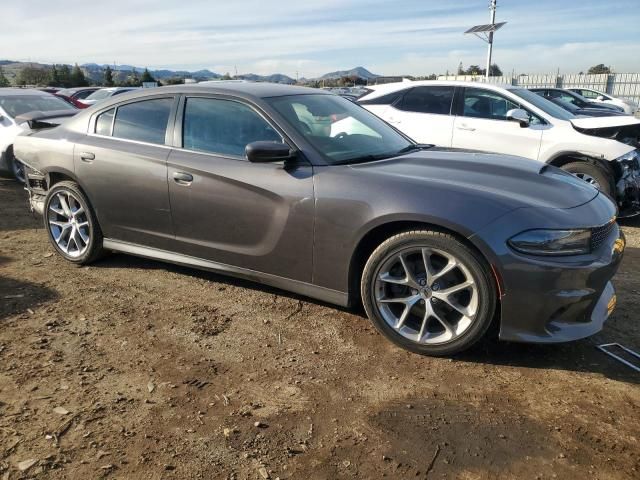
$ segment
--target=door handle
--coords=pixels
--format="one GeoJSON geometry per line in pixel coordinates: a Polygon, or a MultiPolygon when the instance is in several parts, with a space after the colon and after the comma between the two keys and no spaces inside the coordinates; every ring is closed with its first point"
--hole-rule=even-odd
{"type": "Polygon", "coordinates": [[[94,159],[95,161],[95,154],[90,152],[83,152],[79,154],[81,160],[87,162],[87,163],[91,163],[94,159]]]}
{"type": "Polygon", "coordinates": [[[475,131],[476,129],[472,127],[470,127],[466,125],[462,125],[455,127],[459,130],[470,131],[475,131]]]}
{"type": "Polygon", "coordinates": [[[173,174],[173,178],[175,182],[181,185],[189,186],[192,182],[194,177],[190,174],[183,172],[174,172],[173,174]]]}

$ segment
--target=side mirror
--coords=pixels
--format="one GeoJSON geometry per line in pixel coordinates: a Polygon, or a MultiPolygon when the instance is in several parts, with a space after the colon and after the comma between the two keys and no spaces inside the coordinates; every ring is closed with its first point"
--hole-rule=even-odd
{"type": "Polygon", "coordinates": [[[249,161],[255,163],[266,163],[290,160],[295,158],[295,152],[293,152],[287,144],[283,143],[268,141],[258,141],[250,143],[246,146],[245,151],[246,156],[249,161]]]}
{"type": "Polygon", "coordinates": [[[522,109],[510,109],[506,114],[506,118],[510,121],[514,121],[519,123],[521,128],[525,128],[529,126],[530,122],[528,113],[522,109]]]}

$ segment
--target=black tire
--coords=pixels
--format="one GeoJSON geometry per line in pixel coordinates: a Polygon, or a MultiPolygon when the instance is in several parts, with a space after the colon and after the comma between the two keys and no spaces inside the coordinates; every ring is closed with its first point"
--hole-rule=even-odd
{"type": "Polygon", "coordinates": [[[474,250],[451,234],[428,230],[402,232],[392,236],[375,249],[366,263],[361,280],[361,294],[365,310],[369,318],[380,332],[394,343],[405,349],[418,354],[434,356],[446,356],[459,353],[469,348],[484,336],[492,323],[495,314],[497,294],[494,280],[486,261],[474,250]],[[436,344],[418,343],[400,334],[385,321],[378,307],[378,303],[375,297],[375,285],[381,268],[391,257],[412,247],[437,249],[450,254],[464,264],[477,286],[478,304],[475,318],[469,327],[457,337],[449,341],[436,344]]]}
{"type": "Polygon", "coordinates": [[[44,225],[50,242],[58,253],[66,260],[75,264],[84,265],[91,263],[100,258],[103,254],[103,235],[92,207],[85,194],[83,193],[78,184],[72,181],[63,181],[53,185],[47,194],[44,204],[44,225]],[[56,213],[51,209],[53,200],[61,193],[65,195],[70,193],[83,209],[83,215],[82,220],[86,219],[87,225],[83,231],[88,233],[89,240],[86,244],[85,250],[80,255],[71,255],[63,250],[54,237],[54,233],[50,227],[50,221],[57,221],[56,213]]]}
{"type": "Polygon", "coordinates": [[[602,168],[587,162],[586,161],[568,163],[562,166],[561,169],[575,176],[584,180],[590,177],[592,179],[597,183],[596,187],[601,191],[613,199],[613,184],[611,176],[602,168]]]}

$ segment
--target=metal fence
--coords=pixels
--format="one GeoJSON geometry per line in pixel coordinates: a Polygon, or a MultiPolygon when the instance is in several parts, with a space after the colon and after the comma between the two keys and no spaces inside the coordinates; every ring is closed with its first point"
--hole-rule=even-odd
{"type": "MultiPolygon", "coordinates": [[[[522,75],[514,76],[506,75],[498,77],[490,77],[488,81],[492,83],[501,83],[528,88],[539,87],[578,88],[591,88],[618,97],[629,99],[640,104],[640,73],[622,73],[618,74],[550,74],[522,75]]],[[[476,81],[482,82],[486,81],[485,76],[463,75],[450,75],[448,76],[439,76],[438,80],[453,80],[476,81]]]]}

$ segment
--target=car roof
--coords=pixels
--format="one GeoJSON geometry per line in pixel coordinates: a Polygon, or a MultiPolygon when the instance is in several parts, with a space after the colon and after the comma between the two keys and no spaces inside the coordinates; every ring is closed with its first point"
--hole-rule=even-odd
{"type": "Polygon", "coordinates": [[[0,88],[0,96],[23,96],[28,95],[33,96],[33,95],[50,97],[51,94],[41,90],[28,88],[24,89],[18,88],[0,88]]]}
{"type": "Polygon", "coordinates": [[[370,86],[366,87],[373,91],[359,99],[371,98],[390,93],[419,86],[448,86],[471,87],[479,87],[496,91],[522,89],[522,87],[515,86],[507,84],[503,84],[489,83],[481,81],[465,81],[443,80],[423,80],[419,81],[407,81],[390,83],[370,86]]]}

